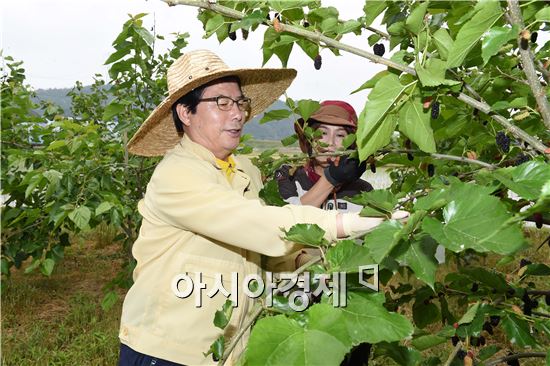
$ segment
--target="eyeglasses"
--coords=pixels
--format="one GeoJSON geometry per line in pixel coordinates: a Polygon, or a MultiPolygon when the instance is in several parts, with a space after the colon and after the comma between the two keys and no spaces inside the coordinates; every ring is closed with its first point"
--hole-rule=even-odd
{"type": "Polygon", "coordinates": [[[251,103],[251,99],[246,97],[240,98],[236,100],[226,96],[219,96],[215,97],[199,99],[199,102],[210,102],[215,101],[219,109],[223,111],[230,111],[233,107],[234,103],[237,103],[239,110],[244,111],[249,111],[251,103]]]}

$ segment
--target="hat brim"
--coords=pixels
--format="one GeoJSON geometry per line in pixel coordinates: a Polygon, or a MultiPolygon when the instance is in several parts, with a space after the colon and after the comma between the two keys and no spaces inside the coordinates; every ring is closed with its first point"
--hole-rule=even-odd
{"type": "Polygon", "coordinates": [[[171,94],[156,107],[134,135],[128,144],[128,151],[134,154],[144,156],[162,156],[179,142],[181,138],[176,129],[172,115],[171,107],[181,97],[194,89],[211,81],[228,76],[237,76],[240,80],[243,94],[251,99],[251,108],[249,119],[261,113],[278,99],[290,85],[298,73],[293,69],[228,69],[203,76],[187,83],[181,88],[171,94]]]}

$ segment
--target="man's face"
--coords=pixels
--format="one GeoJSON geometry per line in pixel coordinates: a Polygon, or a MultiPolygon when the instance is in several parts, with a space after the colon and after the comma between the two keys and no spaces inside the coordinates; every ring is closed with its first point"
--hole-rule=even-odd
{"type": "MultiPolygon", "coordinates": [[[[185,132],[191,140],[205,147],[209,150],[219,159],[225,160],[239,144],[243,125],[245,121],[245,112],[239,109],[235,102],[229,111],[223,111],[218,108],[216,101],[203,101],[198,104],[195,115],[185,110],[183,119],[179,109],[178,112],[185,126],[185,132]]],[[[224,96],[237,100],[243,97],[241,90],[237,82],[231,81],[222,81],[208,86],[205,88],[201,99],[224,96]]],[[[177,107],[186,109],[181,105],[177,107]]]]}
{"type": "MultiPolygon", "coordinates": [[[[343,140],[348,134],[346,130],[341,126],[325,124],[321,124],[318,128],[319,131],[321,131],[321,135],[318,141],[323,143],[323,147],[319,147],[319,152],[327,152],[331,153],[336,151],[343,146],[343,140]]],[[[321,156],[316,158],[317,163],[323,167],[328,165],[329,160],[333,160],[336,158],[332,157],[321,156]]]]}

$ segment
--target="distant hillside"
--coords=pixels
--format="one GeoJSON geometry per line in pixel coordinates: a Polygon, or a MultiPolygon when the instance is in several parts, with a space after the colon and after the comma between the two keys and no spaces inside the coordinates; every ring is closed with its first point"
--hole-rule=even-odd
{"type": "MultiPolygon", "coordinates": [[[[263,115],[263,114],[253,119],[246,124],[244,129],[244,133],[250,133],[255,139],[264,140],[279,140],[294,133],[293,125],[294,121],[290,119],[269,122],[259,126],[258,122],[263,115]]],[[[58,105],[64,110],[64,114],[69,117],[72,117],[71,108],[71,100],[67,93],[72,89],[68,88],[64,88],[60,89],[40,89],[36,90],[37,97],[35,102],[39,102],[41,100],[48,100],[58,105]]],[[[279,100],[267,109],[267,111],[274,109],[288,109],[285,103],[279,100]]],[[[88,93],[91,90],[89,86],[85,86],[83,90],[88,93]]]]}

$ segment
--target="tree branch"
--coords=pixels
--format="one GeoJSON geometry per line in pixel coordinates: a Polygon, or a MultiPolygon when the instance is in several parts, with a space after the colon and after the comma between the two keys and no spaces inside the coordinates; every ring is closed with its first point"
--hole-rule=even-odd
{"type": "MultiPolygon", "coordinates": [[[[316,32],[309,31],[298,27],[282,23],[279,23],[280,32],[286,32],[298,35],[316,43],[323,42],[326,46],[348,52],[367,59],[375,63],[379,63],[403,72],[416,76],[416,71],[412,68],[370,53],[363,50],[340,42],[316,32]]],[[[491,111],[491,107],[487,103],[476,100],[460,92],[457,98],[472,107],[478,109],[487,114],[517,138],[526,142],[548,158],[550,158],[550,150],[543,144],[535,138],[511,123],[505,118],[491,111]]],[[[241,20],[245,16],[242,12],[223,6],[216,4],[212,4],[205,0],[162,0],[170,6],[179,5],[185,5],[197,7],[214,11],[222,15],[241,20]]],[[[266,24],[272,26],[272,22],[266,21],[266,24]]]]}
{"type": "MultiPolygon", "coordinates": [[[[535,98],[539,107],[540,114],[546,127],[550,130],[550,105],[547,100],[545,92],[539,81],[535,68],[533,55],[529,46],[524,50],[521,46],[521,36],[517,38],[524,71],[535,98]]],[[[508,5],[511,17],[512,24],[518,25],[521,30],[525,28],[522,17],[521,11],[519,7],[518,0],[508,0],[508,5]]]]}
{"type": "Polygon", "coordinates": [[[518,353],[511,355],[503,357],[490,361],[485,364],[487,366],[495,366],[501,363],[509,361],[516,360],[522,358],[526,358],[535,357],[542,358],[546,357],[546,353],[544,352],[528,352],[524,353],[518,353]]]}
{"type": "Polygon", "coordinates": [[[458,341],[456,345],[446,361],[444,365],[445,366],[450,366],[455,357],[462,347],[462,342],[460,341],[458,341]]]}

